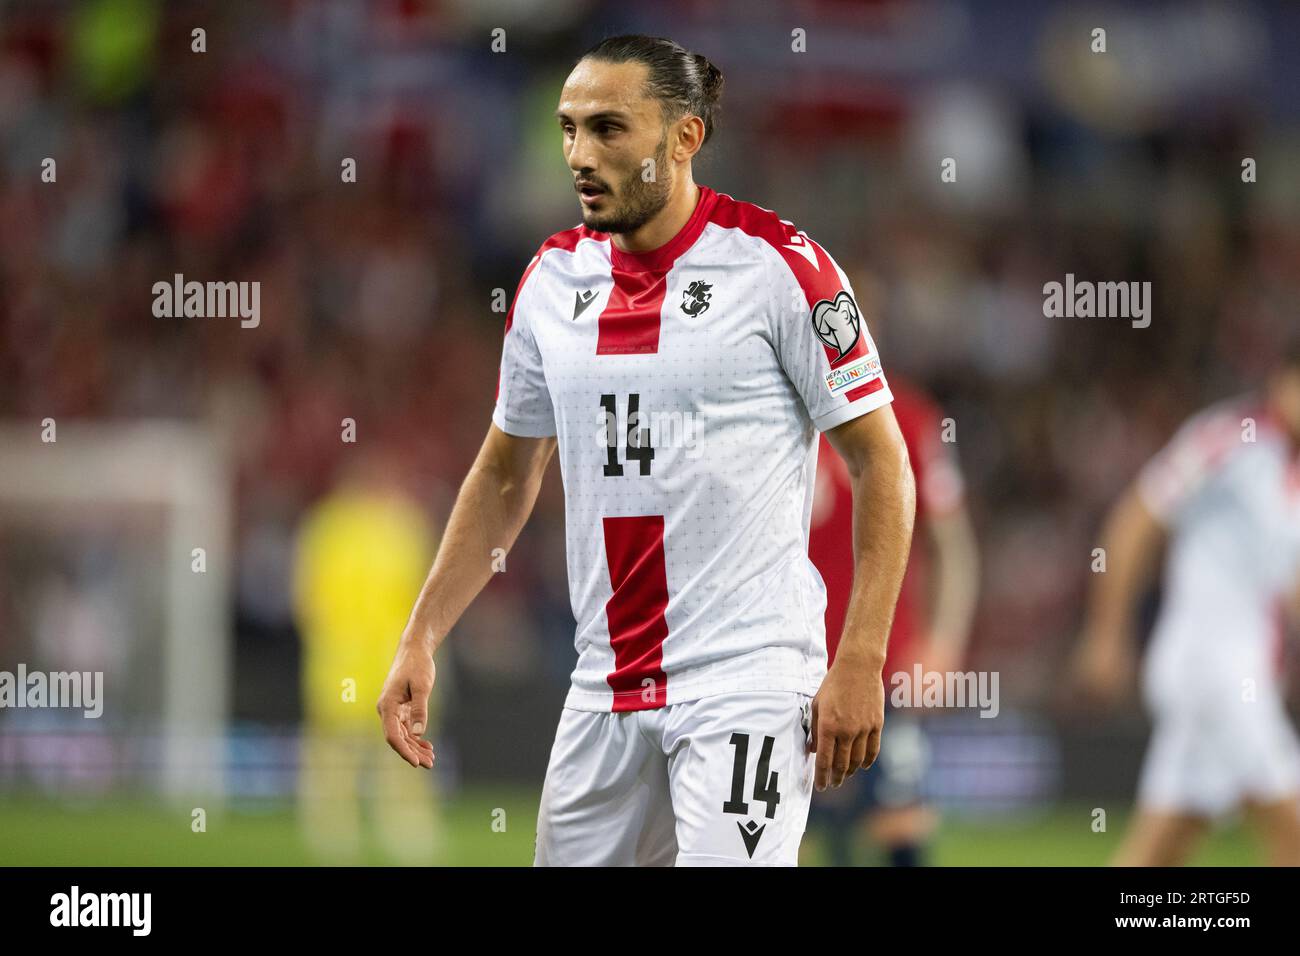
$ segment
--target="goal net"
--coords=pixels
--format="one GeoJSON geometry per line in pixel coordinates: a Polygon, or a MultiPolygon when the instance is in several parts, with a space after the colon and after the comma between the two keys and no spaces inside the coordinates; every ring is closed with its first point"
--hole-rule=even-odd
{"type": "Polygon", "coordinates": [[[179,800],[197,797],[219,801],[225,793],[223,763],[229,694],[231,552],[231,477],[222,441],[209,429],[175,422],[95,423],[59,422],[52,434],[48,423],[0,424],[0,741],[0,789],[57,793],[148,789],[179,800]]]}

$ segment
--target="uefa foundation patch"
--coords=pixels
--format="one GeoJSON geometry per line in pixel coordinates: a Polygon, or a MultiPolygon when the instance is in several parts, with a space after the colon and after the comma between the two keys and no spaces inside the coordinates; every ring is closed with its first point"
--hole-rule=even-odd
{"type": "Polygon", "coordinates": [[[878,358],[868,355],[829,372],[825,379],[828,390],[833,397],[847,390],[879,378],[882,373],[878,358]]]}

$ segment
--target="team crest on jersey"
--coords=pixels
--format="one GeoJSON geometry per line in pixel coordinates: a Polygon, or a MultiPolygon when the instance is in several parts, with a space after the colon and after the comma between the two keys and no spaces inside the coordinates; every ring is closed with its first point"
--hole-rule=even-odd
{"type": "Polygon", "coordinates": [[[681,306],[684,312],[691,317],[695,317],[707,310],[710,304],[712,285],[701,280],[695,280],[684,291],[681,306]]]}
{"type": "Polygon", "coordinates": [[[833,301],[824,299],[817,302],[812,311],[812,323],[816,333],[823,343],[837,352],[832,364],[847,355],[857,343],[860,336],[860,319],[858,310],[854,301],[848,292],[843,290],[838,293],[833,301]]]}

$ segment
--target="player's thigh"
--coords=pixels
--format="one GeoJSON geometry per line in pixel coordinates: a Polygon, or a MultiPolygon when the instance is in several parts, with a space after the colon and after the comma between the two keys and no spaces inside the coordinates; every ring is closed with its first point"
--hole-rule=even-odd
{"type": "Polygon", "coordinates": [[[1244,743],[1237,755],[1242,782],[1242,802],[1254,827],[1261,833],[1268,851],[1268,861],[1274,865],[1300,866],[1300,744],[1280,693],[1270,687],[1250,708],[1243,704],[1239,709],[1241,717],[1232,731],[1244,743]]]}
{"type": "Polygon", "coordinates": [[[663,744],[669,756],[669,772],[678,846],[677,865],[796,865],[799,845],[806,826],[813,780],[814,758],[807,747],[811,697],[791,692],[749,692],[719,695],[672,706],[665,722],[663,744]]]}
{"type": "Polygon", "coordinates": [[[671,865],[676,852],[672,810],[668,788],[666,759],[659,748],[641,732],[637,713],[597,713],[563,709],[545,778],[538,818],[535,866],[604,866],[671,865]]]}
{"type": "Polygon", "coordinates": [[[1184,864],[1195,849],[1199,840],[1209,828],[1212,822],[1211,818],[1200,813],[1139,807],[1138,813],[1130,824],[1119,849],[1111,862],[1113,866],[1145,867],[1154,866],[1176,866],[1184,864]]]}
{"type": "Polygon", "coordinates": [[[1245,803],[1245,808],[1251,824],[1258,832],[1266,848],[1268,863],[1275,865],[1300,866],[1300,794],[1292,794],[1270,800],[1248,799],[1245,803]]]}

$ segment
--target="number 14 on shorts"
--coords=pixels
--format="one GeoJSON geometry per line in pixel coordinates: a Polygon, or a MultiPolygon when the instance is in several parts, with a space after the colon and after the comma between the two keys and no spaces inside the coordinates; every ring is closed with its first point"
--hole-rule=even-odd
{"type": "MultiPolygon", "coordinates": [[[[763,736],[762,742],[750,796],[753,802],[766,804],[765,818],[772,820],[775,816],[777,807],[781,801],[779,773],[769,769],[775,738],[771,736],[763,736]]],[[[744,799],[747,785],[746,774],[751,735],[739,732],[731,734],[730,743],[734,750],[734,762],[730,798],[722,805],[723,813],[750,817],[750,803],[744,799]]],[[[750,819],[737,823],[748,854],[751,858],[766,827],[750,819]]]]}

